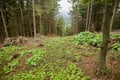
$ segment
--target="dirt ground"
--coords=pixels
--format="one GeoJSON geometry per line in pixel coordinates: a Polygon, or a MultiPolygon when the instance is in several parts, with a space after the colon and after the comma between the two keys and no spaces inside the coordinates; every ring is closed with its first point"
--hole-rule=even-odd
{"type": "Polygon", "coordinates": [[[96,71],[97,67],[97,64],[98,54],[97,54],[93,56],[83,56],[82,59],[83,61],[82,62],[78,62],[77,65],[77,66],[82,68],[84,73],[85,73],[86,76],[89,76],[89,79],[92,80],[120,80],[120,59],[118,60],[111,60],[109,56],[109,58],[107,58],[107,66],[110,70],[110,72],[105,75],[103,75],[99,77],[95,76],[96,71]]]}

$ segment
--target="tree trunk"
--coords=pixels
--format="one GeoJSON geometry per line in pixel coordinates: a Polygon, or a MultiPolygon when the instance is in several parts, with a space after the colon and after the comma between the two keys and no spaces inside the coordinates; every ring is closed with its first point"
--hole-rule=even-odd
{"type": "Polygon", "coordinates": [[[113,13],[110,25],[110,31],[112,31],[112,27],[114,22],[115,14],[116,14],[117,4],[118,0],[115,0],[114,8],[113,9],[113,13]]]}
{"type": "Polygon", "coordinates": [[[54,23],[55,21],[55,35],[57,35],[57,20],[55,19],[54,23]]]}
{"type": "Polygon", "coordinates": [[[89,9],[90,3],[88,3],[87,13],[86,18],[86,32],[88,30],[88,26],[89,20],[89,9]]]}
{"type": "Polygon", "coordinates": [[[102,36],[103,34],[101,46],[101,50],[99,55],[98,66],[96,75],[98,75],[99,76],[104,74],[104,70],[106,69],[106,59],[108,48],[109,41],[110,37],[110,23],[111,17],[110,10],[109,6],[110,7],[108,3],[108,1],[106,1],[105,9],[105,13],[103,27],[103,32],[102,36]]]}
{"type": "Polygon", "coordinates": [[[91,0],[90,6],[90,10],[89,17],[88,30],[91,31],[93,30],[91,30],[92,28],[91,24],[92,20],[91,22],[92,18],[92,2],[91,0]]]}
{"type": "Polygon", "coordinates": [[[79,33],[78,32],[78,16],[76,14],[75,24],[76,28],[75,26],[75,34],[79,33]]]}
{"type": "Polygon", "coordinates": [[[1,10],[1,14],[4,27],[6,36],[8,38],[9,37],[8,34],[6,22],[4,17],[2,9],[1,10]]]}
{"type": "Polygon", "coordinates": [[[29,29],[30,33],[29,31],[29,37],[33,37],[32,30],[31,22],[31,18],[29,17],[28,16],[29,24],[29,29]]]}
{"type": "Polygon", "coordinates": [[[35,15],[34,4],[34,0],[32,0],[32,4],[33,14],[33,21],[34,33],[34,38],[36,41],[36,26],[35,19],[35,15]]]}
{"type": "Polygon", "coordinates": [[[40,33],[42,36],[42,23],[41,20],[42,22],[41,18],[41,14],[40,16],[40,33]]]}
{"type": "Polygon", "coordinates": [[[23,13],[21,5],[21,3],[19,3],[20,12],[21,18],[21,24],[22,32],[23,36],[25,36],[24,23],[23,13]]]}
{"type": "Polygon", "coordinates": [[[106,13],[105,12],[106,10],[104,8],[103,13],[104,14],[103,17],[101,29],[101,33],[103,30],[105,19],[106,13]]]}
{"type": "Polygon", "coordinates": [[[49,29],[49,33],[51,36],[51,24],[52,20],[50,16],[49,21],[49,27],[48,25],[49,29]]]}

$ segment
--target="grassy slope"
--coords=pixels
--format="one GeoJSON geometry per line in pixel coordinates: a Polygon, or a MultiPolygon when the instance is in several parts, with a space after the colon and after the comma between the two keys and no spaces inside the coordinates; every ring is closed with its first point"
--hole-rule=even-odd
{"type": "MultiPolygon", "coordinates": [[[[61,38],[59,37],[55,37],[53,38],[45,38],[45,39],[41,41],[42,47],[39,43],[39,40],[37,41],[37,45],[33,47],[34,46],[28,46],[27,48],[21,47],[8,47],[0,51],[1,55],[0,56],[4,56],[2,57],[0,57],[0,64],[2,64],[1,71],[1,75],[3,80],[5,79],[10,80],[88,80],[88,77],[92,80],[97,78],[94,75],[96,66],[97,64],[97,57],[100,50],[101,49],[97,48],[87,45],[80,45],[76,44],[71,41],[73,37],[65,37],[61,38]],[[19,56],[15,58],[12,57],[16,54],[20,55],[19,56]],[[3,61],[5,62],[2,62],[3,61]]],[[[108,60],[108,64],[111,69],[114,69],[116,66],[113,65],[112,61],[108,60]]],[[[112,58],[116,58],[113,53],[118,54],[118,52],[114,51],[110,52],[109,51],[111,57],[112,54],[112,58]]],[[[113,70],[112,73],[111,73],[114,78],[114,75],[118,75],[119,72],[115,72],[115,70],[113,70]]],[[[101,77],[101,79],[105,79],[106,77],[111,79],[113,78],[110,78],[111,75],[108,75],[108,77],[106,76],[101,77]]],[[[108,72],[110,71],[106,71],[106,73],[108,72]]]]}

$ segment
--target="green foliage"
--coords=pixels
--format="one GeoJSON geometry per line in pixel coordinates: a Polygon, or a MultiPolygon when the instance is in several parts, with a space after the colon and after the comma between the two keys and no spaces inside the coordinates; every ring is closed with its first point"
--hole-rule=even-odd
{"type": "Polygon", "coordinates": [[[69,25],[65,27],[64,30],[63,34],[64,36],[68,36],[73,34],[72,31],[72,26],[69,25]]]}
{"type": "Polygon", "coordinates": [[[41,16],[42,12],[42,11],[39,5],[36,4],[35,7],[35,11],[37,16],[41,16]]]}
{"type": "MultiPolygon", "coordinates": [[[[118,42],[116,43],[111,46],[112,48],[112,50],[119,51],[120,51],[120,43],[118,42]]],[[[111,38],[116,38],[114,37],[120,38],[120,33],[116,33],[118,34],[111,34],[111,38]]]]}
{"type": "Polygon", "coordinates": [[[120,33],[116,33],[118,34],[111,34],[112,39],[113,38],[116,37],[120,37],[120,33]]]}
{"type": "Polygon", "coordinates": [[[4,62],[5,60],[9,60],[9,57],[8,56],[17,50],[19,50],[20,48],[15,46],[9,46],[2,49],[0,49],[0,65],[2,63],[2,59],[4,59],[4,62]],[[7,56],[8,58],[5,58],[7,56]],[[4,58],[5,58],[5,59],[4,58]]]}
{"type": "Polygon", "coordinates": [[[57,19],[57,34],[61,36],[63,36],[63,34],[65,23],[63,16],[59,16],[57,19]]]}
{"type": "Polygon", "coordinates": [[[72,41],[75,43],[80,44],[87,44],[95,46],[100,46],[100,44],[102,40],[101,39],[101,35],[99,35],[86,31],[88,32],[82,32],[76,36],[74,37],[72,41]]]}
{"type": "Polygon", "coordinates": [[[104,71],[105,74],[109,74],[111,72],[109,68],[105,68],[104,71]]]}
{"type": "Polygon", "coordinates": [[[80,0],[81,2],[85,4],[85,3],[89,3],[93,0],[80,0]]]}
{"type": "MultiPolygon", "coordinates": [[[[72,42],[79,44],[86,44],[94,46],[100,47],[100,46],[102,39],[101,35],[96,34],[89,32],[82,32],[76,36],[72,39],[72,42]]],[[[119,42],[112,45],[112,50],[115,50],[120,51],[120,43],[119,42]]],[[[118,34],[111,34],[111,38],[118,37],[120,37],[120,33],[116,33],[118,34]]]]}
{"type": "Polygon", "coordinates": [[[27,71],[22,72],[13,76],[14,77],[9,77],[8,80],[45,80],[43,79],[47,76],[45,74],[45,70],[43,66],[42,65],[40,69],[35,69],[31,71],[27,72],[27,71]]]}
{"type": "Polygon", "coordinates": [[[18,60],[15,60],[9,63],[7,63],[9,64],[5,66],[4,65],[3,70],[5,74],[11,72],[15,66],[19,63],[18,60]]]}
{"type": "Polygon", "coordinates": [[[19,52],[21,55],[21,57],[27,53],[33,54],[31,55],[33,56],[28,59],[27,58],[25,64],[31,65],[34,66],[38,66],[36,67],[31,67],[31,69],[30,70],[22,71],[15,75],[11,77],[12,76],[7,76],[6,80],[87,80],[88,78],[84,76],[82,70],[73,63],[72,62],[80,61],[81,59],[81,53],[75,52],[75,54],[74,55],[74,51],[76,51],[76,47],[75,49],[76,44],[74,44],[69,41],[72,38],[68,37],[61,37],[63,38],[57,37],[58,38],[48,39],[44,40],[43,44],[46,45],[42,48],[35,48],[31,50],[28,50],[19,52]]]}
{"type": "Polygon", "coordinates": [[[0,49],[0,56],[8,55],[8,54],[12,53],[17,50],[19,49],[21,49],[15,46],[9,46],[7,47],[6,47],[2,49],[0,49]]]}
{"type": "Polygon", "coordinates": [[[82,71],[82,69],[76,67],[76,65],[72,63],[69,63],[67,67],[65,68],[58,67],[58,71],[56,71],[53,65],[49,65],[49,69],[48,70],[48,66],[46,70],[46,66],[44,66],[42,65],[39,69],[35,69],[31,71],[27,72],[25,71],[15,75],[13,77],[9,77],[9,79],[7,80],[48,80],[46,79],[53,80],[88,80],[88,78],[86,77],[84,77],[84,75],[82,71]]]}
{"type": "Polygon", "coordinates": [[[112,50],[120,51],[120,43],[116,43],[112,45],[112,50]]]}
{"type": "Polygon", "coordinates": [[[41,49],[34,49],[27,52],[33,53],[31,54],[34,55],[30,58],[26,60],[26,64],[34,66],[36,66],[39,61],[42,60],[43,60],[43,58],[45,55],[45,51],[44,51],[41,49]]]}
{"type": "Polygon", "coordinates": [[[86,78],[85,80],[87,80],[87,78],[88,77],[83,77],[84,75],[82,71],[82,69],[76,67],[76,65],[72,63],[70,63],[67,68],[63,69],[59,72],[56,74],[57,73],[53,73],[49,74],[52,76],[50,76],[50,80],[83,80],[81,79],[86,78]]]}

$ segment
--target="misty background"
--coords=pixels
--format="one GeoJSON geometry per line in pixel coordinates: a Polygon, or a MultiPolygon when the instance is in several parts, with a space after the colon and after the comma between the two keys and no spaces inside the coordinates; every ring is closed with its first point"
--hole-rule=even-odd
{"type": "Polygon", "coordinates": [[[62,15],[64,19],[66,25],[70,25],[71,21],[69,13],[70,13],[70,10],[72,6],[71,3],[70,3],[66,0],[61,0],[60,2],[59,0],[60,7],[60,11],[59,9],[60,15],[62,15]]]}

